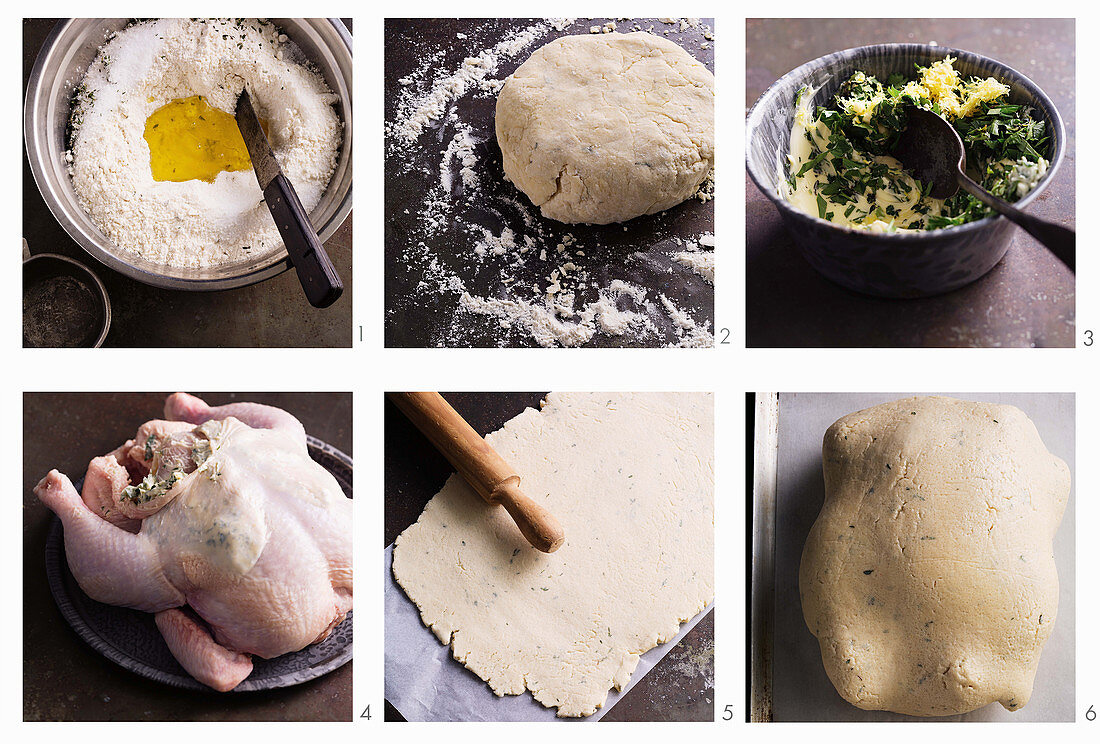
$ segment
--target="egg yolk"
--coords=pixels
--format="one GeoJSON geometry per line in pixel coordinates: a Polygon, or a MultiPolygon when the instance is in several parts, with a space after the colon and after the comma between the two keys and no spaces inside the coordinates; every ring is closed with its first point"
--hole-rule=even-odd
{"type": "Polygon", "coordinates": [[[234,116],[210,106],[202,96],[197,95],[186,98],[172,100],[152,113],[146,121],[144,136],[149,146],[152,175],[155,180],[179,182],[197,180],[213,183],[222,171],[232,172],[251,169],[250,157],[234,116]]]}

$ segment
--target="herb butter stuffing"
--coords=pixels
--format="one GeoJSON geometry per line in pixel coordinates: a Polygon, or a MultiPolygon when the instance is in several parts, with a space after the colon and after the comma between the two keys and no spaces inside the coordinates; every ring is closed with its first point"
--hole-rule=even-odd
{"type": "Polygon", "coordinates": [[[179,468],[172,471],[166,479],[158,479],[155,473],[151,472],[136,486],[127,486],[123,491],[122,498],[137,504],[145,503],[165,494],[179,481],[186,475],[179,468]]]}
{"type": "Polygon", "coordinates": [[[911,104],[943,115],[959,133],[967,154],[968,174],[985,189],[1007,201],[1016,201],[1031,191],[1048,172],[1048,139],[1044,121],[1034,119],[1032,107],[1007,103],[1010,87],[992,78],[963,80],[953,66],[954,58],[947,57],[927,67],[917,66],[918,78],[912,81],[899,74],[891,75],[885,84],[858,70],[839,89],[827,106],[811,109],[815,88],[803,87],[795,97],[796,113],[789,149],[788,201],[805,212],[840,225],[886,232],[939,229],[978,220],[990,214],[987,208],[963,190],[945,200],[929,197],[931,184],[921,184],[890,154],[907,125],[906,104],[911,104]]]}
{"type": "Polygon", "coordinates": [[[212,459],[215,449],[211,438],[217,435],[217,427],[210,421],[193,430],[161,439],[151,432],[144,443],[144,459],[151,464],[148,474],[136,485],[127,486],[122,492],[121,498],[133,504],[147,504],[168,493],[191,472],[205,472],[208,478],[215,480],[220,474],[220,465],[212,459]]]}

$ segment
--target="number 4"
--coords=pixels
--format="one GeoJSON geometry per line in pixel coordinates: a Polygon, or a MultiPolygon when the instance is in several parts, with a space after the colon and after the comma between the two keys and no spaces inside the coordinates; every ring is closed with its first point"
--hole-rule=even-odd
{"type": "Polygon", "coordinates": [[[367,720],[371,720],[370,705],[368,705],[359,717],[367,720]]]}

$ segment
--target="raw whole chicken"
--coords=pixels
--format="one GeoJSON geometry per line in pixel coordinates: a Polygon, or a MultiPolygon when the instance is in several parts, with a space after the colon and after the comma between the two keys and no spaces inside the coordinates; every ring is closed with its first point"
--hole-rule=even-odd
{"type": "Polygon", "coordinates": [[[135,438],[113,452],[90,463],[81,495],[66,476],[53,469],[34,489],[39,499],[62,519],[68,565],[83,591],[96,601],[151,612],[172,654],[194,678],[219,691],[232,690],[252,672],[251,654],[269,659],[323,641],[352,608],[351,504],[332,475],[309,457],[304,429],[298,419],[277,408],[246,402],[212,408],[194,396],[178,393],[167,398],[164,419],[142,424],[135,438]]]}

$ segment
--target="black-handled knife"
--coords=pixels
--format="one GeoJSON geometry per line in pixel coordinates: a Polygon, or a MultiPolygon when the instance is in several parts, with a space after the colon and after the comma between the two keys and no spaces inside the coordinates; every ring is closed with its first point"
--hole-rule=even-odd
{"type": "Polygon", "coordinates": [[[282,172],[254,109],[247,90],[242,90],[236,105],[235,116],[266,203],[274,220],[310,304],[321,309],[331,305],[342,295],[343,285],[291,183],[282,172]]]}

